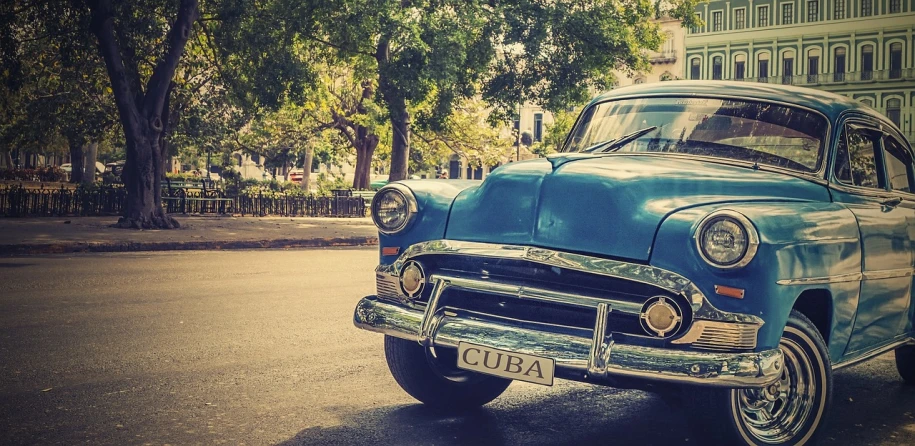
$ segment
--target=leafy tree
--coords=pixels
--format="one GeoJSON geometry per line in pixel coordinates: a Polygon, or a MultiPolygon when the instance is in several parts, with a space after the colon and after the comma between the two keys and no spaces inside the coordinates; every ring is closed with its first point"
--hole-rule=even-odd
{"type": "Polygon", "coordinates": [[[198,0],[182,0],[178,3],[143,0],[113,4],[110,0],[87,0],[90,19],[89,29],[96,36],[100,52],[104,60],[126,141],[126,161],[123,178],[127,194],[125,214],[116,226],[127,228],[178,228],[177,221],[165,214],[162,207],[161,188],[164,166],[163,142],[165,125],[169,117],[169,98],[174,85],[173,79],[199,14],[198,0]]]}
{"type": "MultiPolygon", "coordinates": [[[[657,6],[646,0],[601,0],[590,2],[571,0],[538,1],[528,0],[513,2],[449,0],[329,0],[320,2],[279,2],[289,6],[289,18],[301,24],[299,36],[307,41],[323,45],[341,58],[362,60],[361,64],[374,70],[378,84],[378,100],[387,112],[392,126],[391,180],[406,179],[412,129],[440,130],[460,100],[480,95],[494,107],[493,120],[507,119],[516,104],[527,102],[539,103],[549,110],[557,110],[569,103],[581,102],[594,88],[607,88],[612,80],[611,69],[642,69],[648,64],[642,49],[657,49],[662,39],[657,25],[648,20],[658,13],[657,6]],[[410,114],[411,106],[428,101],[432,104],[427,113],[410,114]]],[[[694,20],[690,7],[696,0],[681,0],[670,6],[671,13],[688,21],[694,20]]]]}
{"type": "Polygon", "coordinates": [[[571,130],[578,116],[581,108],[563,109],[553,113],[553,123],[546,126],[546,130],[542,142],[538,144],[533,148],[533,152],[539,155],[543,156],[560,151],[568,134],[571,130]]]}
{"type": "MultiPolygon", "coordinates": [[[[75,32],[80,24],[81,17],[72,15],[73,9],[54,2],[13,3],[19,9],[3,11],[11,25],[9,33],[1,36],[13,69],[4,71],[6,94],[1,96],[15,102],[4,104],[4,125],[0,126],[0,140],[4,145],[46,154],[53,153],[68,145],[72,164],[71,182],[81,182],[84,169],[84,147],[97,148],[99,141],[107,136],[116,125],[117,120],[103,65],[94,48],[95,44],[89,34],[75,32]]],[[[95,156],[89,156],[86,162],[86,182],[92,182],[95,170],[95,156]]]]}

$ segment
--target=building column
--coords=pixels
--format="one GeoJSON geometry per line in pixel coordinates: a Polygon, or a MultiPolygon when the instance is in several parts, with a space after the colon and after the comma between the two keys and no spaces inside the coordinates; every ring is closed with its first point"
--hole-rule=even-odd
{"type": "Polygon", "coordinates": [[[748,50],[746,66],[745,70],[746,72],[745,76],[748,78],[753,78],[760,77],[755,75],[757,68],[756,66],[758,62],[756,60],[754,53],[754,42],[751,40],[748,45],[748,50]]]}
{"type": "Polygon", "coordinates": [[[753,2],[753,0],[749,0],[749,5],[746,13],[746,17],[747,23],[745,24],[747,29],[753,28],[755,24],[754,18],[755,16],[755,8],[753,2]]]}
{"type": "Polygon", "coordinates": [[[730,22],[731,15],[730,14],[730,1],[726,1],[725,4],[725,10],[724,12],[725,16],[723,21],[722,28],[723,31],[727,31],[732,29],[730,22]]]}

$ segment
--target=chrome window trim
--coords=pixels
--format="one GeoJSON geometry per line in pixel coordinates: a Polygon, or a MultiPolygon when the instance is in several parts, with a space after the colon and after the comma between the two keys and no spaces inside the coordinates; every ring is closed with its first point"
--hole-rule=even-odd
{"type": "Polygon", "coordinates": [[[373,198],[370,208],[372,220],[379,232],[390,235],[401,232],[410,226],[418,212],[418,204],[414,194],[407,186],[397,183],[393,183],[384,186],[377,192],[373,198]],[[401,195],[407,203],[408,214],[404,221],[404,223],[397,228],[392,230],[384,229],[378,222],[376,215],[376,205],[382,196],[389,191],[393,191],[401,195]]]}
{"type": "Polygon", "coordinates": [[[697,250],[701,258],[709,265],[722,270],[731,270],[743,268],[752,261],[758,251],[759,243],[759,237],[758,232],[755,227],[749,219],[741,213],[727,209],[720,209],[706,215],[700,222],[693,236],[697,250]],[[726,217],[737,221],[744,229],[747,234],[748,244],[746,251],[743,256],[738,262],[727,265],[718,264],[707,257],[701,245],[701,236],[707,225],[715,218],[726,217]]]}

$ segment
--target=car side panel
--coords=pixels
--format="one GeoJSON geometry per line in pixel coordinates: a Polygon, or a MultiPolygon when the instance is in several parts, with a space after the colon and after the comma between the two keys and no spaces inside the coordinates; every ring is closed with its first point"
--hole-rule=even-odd
{"type": "Polygon", "coordinates": [[[703,206],[677,212],[665,219],[656,236],[650,264],[681,274],[694,282],[715,306],[722,310],[759,316],[766,321],[759,333],[757,349],[762,350],[777,346],[790,312],[799,296],[806,290],[824,290],[831,296],[832,306],[828,337],[830,356],[840,358],[850,337],[858,304],[860,278],[854,275],[861,273],[861,249],[856,221],[852,213],[842,206],[826,202],[744,202],[703,206]],[[699,255],[694,238],[697,224],[706,214],[721,209],[729,209],[742,213],[752,221],[760,235],[760,247],[754,259],[744,268],[733,271],[717,269],[704,262],[699,255]],[[745,289],[745,298],[735,299],[715,294],[715,284],[745,289]],[[783,283],[792,279],[838,278],[814,283],[783,283]]]}

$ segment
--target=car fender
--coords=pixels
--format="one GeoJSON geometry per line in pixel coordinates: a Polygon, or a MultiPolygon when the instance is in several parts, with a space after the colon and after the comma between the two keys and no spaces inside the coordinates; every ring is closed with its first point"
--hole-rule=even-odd
{"type": "Polygon", "coordinates": [[[417,212],[414,219],[405,230],[396,234],[389,234],[379,233],[379,252],[381,265],[389,265],[395,261],[403,250],[416,243],[444,238],[449,213],[455,197],[464,190],[473,187],[479,187],[481,181],[465,180],[448,180],[430,179],[428,180],[406,180],[395,183],[405,186],[414,194],[417,204],[417,212]],[[385,255],[385,247],[392,251],[396,248],[396,254],[385,255]]]}
{"type": "Polygon", "coordinates": [[[798,297],[808,290],[823,290],[829,293],[832,303],[830,323],[823,334],[828,340],[830,355],[834,358],[841,357],[851,332],[859,296],[859,281],[821,279],[851,277],[861,272],[862,251],[856,219],[850,211],[838,204],[826,202],[742,202],[699,206],[671,214],[661,224],[656,235],[650,262],[654,266],[675,272],[693,281],[713,305],[721,310],[760,316],[765,322],[759,333],[757,348],[761,350],[776,347],[798,297]],[[759,235],[759,248],[754,258],[745,267],[734,270],[719,269],[708,264],[700,256],[696,242],[696,232],[700,221],[711,212],[727,209],[741,213],[752,222],[759,235]],[[716,284],[745,290],[744,298],[738,299],[715,294],[716,284]]]}

